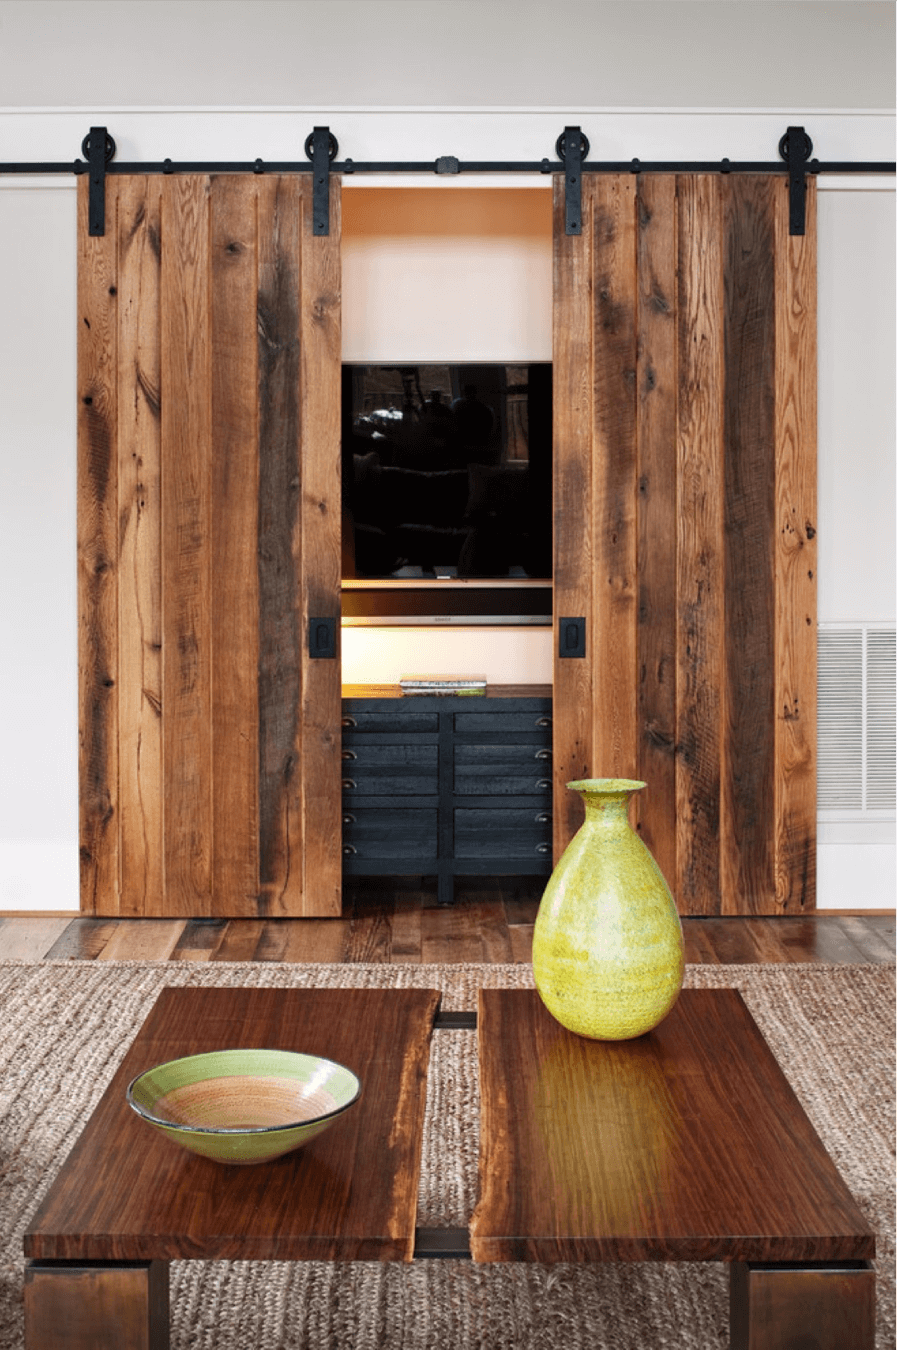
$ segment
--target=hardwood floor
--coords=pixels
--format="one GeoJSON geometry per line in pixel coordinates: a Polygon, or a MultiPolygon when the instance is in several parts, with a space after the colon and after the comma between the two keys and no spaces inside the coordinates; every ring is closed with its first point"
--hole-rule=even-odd
{"type": "MultiPolygon", "coordinates": [[[[212,920],[67,918],[47,916],[0,917],[0,959],[138,960],[439,963],[516,963],[530,960],[533,926],[543,882],[527,878],[477,878],[475,884],[457,883],[455,904],[438,907],[434,890],[422,889],[412,881],[386,878],[357,880],[346,888],[343,917],[338,919],[212,920]]],[[[688,918],[683,921],[687,962],[700,964],[779,962],[894,962],[895,920],[893,913],[823,913],[791,918],[688,918]]]]}

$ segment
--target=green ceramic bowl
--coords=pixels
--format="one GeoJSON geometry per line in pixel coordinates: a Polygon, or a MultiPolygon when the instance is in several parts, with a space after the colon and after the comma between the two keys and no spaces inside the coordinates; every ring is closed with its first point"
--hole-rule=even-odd
{"type": "Polygon", "coordinates": [[[263,1049],[227,1049],[173,1060],[147,1070],[130,1082],[126,1099],[140,1117],[185,1148],[219,1162],[244,1165],[268,1161],[306,1144],[352,1105],[360,1095],[361,1083],[351,1070],[322,1057],[290,1051],[263,1049]]]}

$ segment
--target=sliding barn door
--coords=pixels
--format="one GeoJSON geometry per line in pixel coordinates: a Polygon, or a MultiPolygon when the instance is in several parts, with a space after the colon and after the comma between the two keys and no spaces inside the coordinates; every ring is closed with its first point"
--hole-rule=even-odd
{"type": "Polygon", "coordinates": [[[816,509],[815,182],[808,183],[806,236],[789,237],[788,180],[777,176],[586,175],[583,179],[582,235],[565,236],[563,180],[556,185],[554,354],[555,404],[555,614],[585,620],[585,656],[566,656],[555,634],[555,846],[559,853],[580,821],[579,799],[563,785],[585,776],[642,778],[649,785],[637,798],[638,826],[685,913],[796,913],[815,905],[816,509]]]}
{"type": "Polygon", "coordinates": [[[338,183],[332,187],[330,236],[312,237],[310,179],[270,176],[138,176],[108,178],[105,237],[87,235],[87,178],[79,180],[78,485],[81,857],[82,909],[93,914],[194,916],[331,915],[340,912],[341,868],[339,789],[340,669],[338,655],[310,657],[310,619],[332,618],[339,639],[340,244],[338,183]]]}

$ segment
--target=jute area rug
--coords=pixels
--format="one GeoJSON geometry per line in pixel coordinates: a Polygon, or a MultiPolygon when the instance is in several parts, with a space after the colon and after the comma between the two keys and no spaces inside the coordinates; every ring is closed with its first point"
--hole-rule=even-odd
{"type": "MultiPolygon", "coordinates": [[[[461,1261],[423,1261],[409,1265],[366,1263],[173,1263],[172,1268],[172,1350],[297,1350],[301,1348],[438,1350],[721,1350],[728,1345],[728,1277],[722,1264],[532,1265],[479,1266],[461,1261]]],[[[0,1348],[22,1347],[22,1236],[32,1214],[163,985],[208,985],[441,988],[444,1008],[475,1008],[477,988],[531,986],[530,966],[464,966],[0,962],[0,1244],[0,1348]]],[[[894,969],[888,965],[771,965],[688,968],[688,986],[739,988],[851,1191],[879,1235],[877,1350],[894,1347],[893,1195],[894,969]]],[[[439,1031],[433,1039],[419,1215],[421,1225],[465,1225],[475,1204],[478,1139],[476,1040],[473,1031],[439,1031]]]]}

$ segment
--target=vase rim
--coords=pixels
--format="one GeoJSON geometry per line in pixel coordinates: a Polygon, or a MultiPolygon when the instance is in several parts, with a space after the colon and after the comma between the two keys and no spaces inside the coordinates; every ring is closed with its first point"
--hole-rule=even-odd
{"type": "Polygon", "coordinates": [[[611,779],[586,779],[571,781],[566,784],[567,789],[597,795],[618,795],[622,793],[638,791],[646,787],[646,782],[638,780],[624,779],[611,779]]]}

